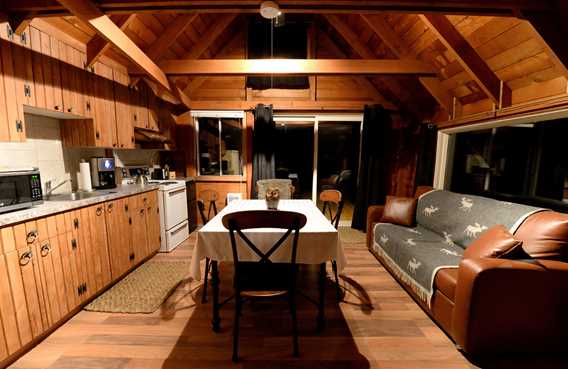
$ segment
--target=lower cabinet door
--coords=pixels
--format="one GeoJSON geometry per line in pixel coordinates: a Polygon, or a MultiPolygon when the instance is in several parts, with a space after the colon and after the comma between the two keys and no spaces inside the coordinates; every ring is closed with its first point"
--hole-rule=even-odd
{"type": "Polygon", "coordinates": [[[38,268],[38,261],[33,258],[37,258],[32,247],[24,248],[18,250],[17,262],[20,274],[23,285],[23,290],[28,310],[28,316],[30,324],[32,337],[34,338],[40,335],[45,330],[44,322],[42,318],[43,301],[40,297],[41,290],[41,283],[37,278],[39,273],[33,270],[38,268]]]}
{"type": "Polygon", "coordinates": [[[123,199],[119,199],[105,204],[106,215],[105,213],[107,231],[111,272],[112,279],[115,280],[122,276],[130,268],[131,242],[131,235],[128,212],[128,202],[123,199]]]}
{"type": "Polygon", "coordinates": [[[160,248],[161,239],[160,232],[160,219],[158,199],[157,191],[154,191],[147,194],[148,200],[146,206],[146,224],[148,232],[148,239],[149,251],[152,252],[158,251],[160,248]]]}
{"type": "Polygon", "coordinates": [[[40,266],[42,277],[43,296],[44,302],[47,308],[48,315],[47,317],[48,327],[59,321],[62,318],[63,314],[60,309],[61,305],[59,299],[53,264],[53,257],[52,253],[53,247],[51,240],[45,240],[36,245],[35,252],[36,260],[40,266]]]}
{"type": "Polygon", "coordinates": [[[132,261],[133,264],[137,264],[149,255],[148,248],[148,243],[146,223],[146,208],[143,206],[135,209],[132,213],[132,223],[131,227],[132,233],[132,240],[134,257],[132,261]]]}
{"type": "Polygon", "coordinates": [[[0,332],[0,342],[5,348],[0,347],[0,361],[16,352],[22,345],[22,339],[27,340],[31,340],[31,330],[27,316],[27,308],[22,290],[17,290],[12,294],[12,286],[19,286],[23,289],[23,285],[18,275],[12,274],[8,259],[12,259],[13,255],[17,261],[17,254],[14,250],[8,256],[0,254],[0,324],[2,329],[0,332]],[[15,305],[15,303],[23,303],[23,307],[15,305]],[[15,279],[20,283],[11,283],[15,279]],[[23,326],[18,324],[24,322],[23,326]]]}
{"type": "Polygon", "coordinates": [[[70,311],[80,305],[81,301],[81,297],[79,293],[79,287],[81,279],[78,269],[78,255],[77,253],[78,243],[73,232],[69,232],[60,236],[59,239],[61,247],[62,261],[63,271],[66,283],[66,295],[70,311]]]}

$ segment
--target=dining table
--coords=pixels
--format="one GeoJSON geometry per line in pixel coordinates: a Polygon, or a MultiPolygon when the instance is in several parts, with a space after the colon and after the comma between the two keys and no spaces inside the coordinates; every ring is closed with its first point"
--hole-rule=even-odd
{"type": "MultiPolygon", "coordinates": [[[[300,213],[306,216],[307,221],[304,227],[300,229],[298,240],[296,262],[300,264],[315,265],[319,266],[318,291],[318,299],[311,302],[316,302],[318,309],[317,323],[320,330],[324,328],[325,322],[325,284],[327,276],[326,265],[328,261],[335,261],[339,273],[345,268],[347,262],[342,244],[337,230],[319,209],[312,200],[296,199],[279,200],[277,209],[272,211],[291,211],[300,213]]],[[[212,323],[213,331],[220,332],[220,310],[219,294],[220,287],[219,262],[233,262],[233,257],[230,239],[229,231],[222,223],[222,219],[226,214],[243,211],[254,210],[267,210],[266,200],[233,200],[197,232],[197,241],[193,251],[190,266],[190,275],[193,279],[198,281],[202,279],[201,265],[200,261],[205,258],[209,258],[211,265],[212,307],[213,313],[212,323]]],[[[242,231],[262,252],[268,251],[272,246],[286,231],[285,229],[263,228],[257,228],[242,231]]],[[[284,244],[270,257],[272,263],[290,263],[292,237],[288,237],[284,244]]],[[[239,261],[257,261],[260,257],[248,247],[239,239],[237,245],[239,256],[239,261]]]]}

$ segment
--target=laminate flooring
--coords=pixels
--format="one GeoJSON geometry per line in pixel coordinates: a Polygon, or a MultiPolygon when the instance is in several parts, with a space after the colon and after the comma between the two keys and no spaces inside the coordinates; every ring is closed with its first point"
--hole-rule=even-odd
{"type": "MultiPolygon", "coordinates": [[[[150,314],[113,314],[81,311],[28,353],[13,364],[10,369],[48,368],[53,369],[156,369],[279,368],[294,369],[298,368],[363,369],[371,368],[394,369],[545,368],[568,368],[567,362],[560,358],[543,357],[515,358],[501,358],[474,364],[461,354],[447,336],[418,306],[371,254],[367,250],[363,242],[344,242],[348,264],[340,283],[346,288],[344,302],[337,303],[331,278],[327,283],[326,328],[322,333],[316,332],[316,307],[299,297],[298,313],[300,332],[300,358],[293,358],[290,318],[286,302],[253,302],[245,303],[241,320],[240,353],[241,361],[237,364],[231,363],[233,304],[229,303],[221,309],[222,331],[217,334],[211,331],[211,303],[201,304],[201,283],[186,278],[157,312],[150,314]]],[[[157,254],[156,259],[170,260],[189,259],[197,236],[194,232],[188,240],[170,254],[157,254]]],[[[221,298],[231,295],[231,265],[221,264],[221,298]]],[[[302,288],[309,293],[316,290],[316,271],[305,267],[301,272],[302,288]]]]}

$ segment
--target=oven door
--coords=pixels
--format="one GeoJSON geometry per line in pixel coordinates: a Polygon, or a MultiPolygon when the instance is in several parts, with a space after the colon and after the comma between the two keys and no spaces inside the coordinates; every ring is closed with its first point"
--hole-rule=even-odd
{"type": "Polygon", "coordinates": [[[30,181],[30,177],[27,175],[2,175],[0,178],[0,213],[20,209],[31,205],[33,200],[32,195],[32,191],[30,181]]]}
{"type": "Polygon", "coordinates": [[[165,229],[168,230],[188,219],[187,206],[187,202],[186,187],[179,188],[165,191],[163,191],[164,217],[165,229]]]}

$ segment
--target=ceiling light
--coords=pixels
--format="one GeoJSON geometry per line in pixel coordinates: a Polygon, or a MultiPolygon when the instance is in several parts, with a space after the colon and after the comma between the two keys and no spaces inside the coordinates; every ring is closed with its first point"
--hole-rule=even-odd
{"type": "Polygon", "coordinates": [[[280,15],[281,13],[280,9],[277,3],[273,1],[265,1],[261,3],[260,9],[260,13],[264,18],[269,19],[273,19],[280,15]]]}

